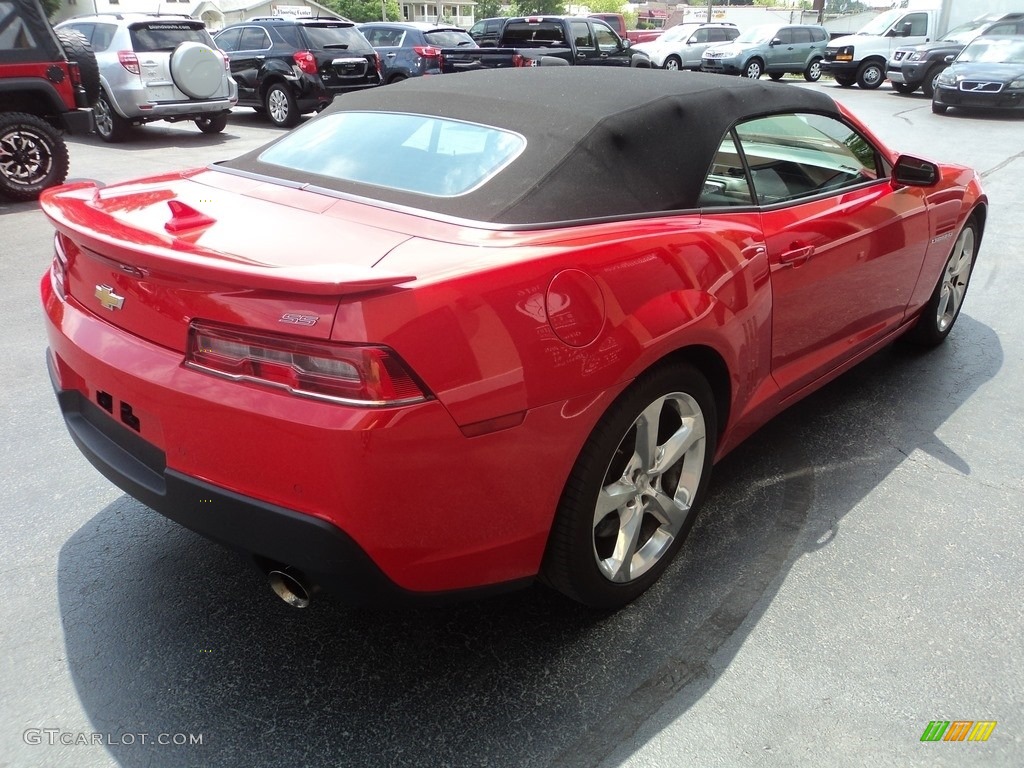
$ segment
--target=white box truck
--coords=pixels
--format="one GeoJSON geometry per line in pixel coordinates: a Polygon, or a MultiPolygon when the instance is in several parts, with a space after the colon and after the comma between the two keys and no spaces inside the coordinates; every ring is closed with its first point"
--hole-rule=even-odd
{"type": "Polygon", "coordinates": [[[939,39],[948,29],[980,15],[994,12],[1019,10],[1024,0],[946,0],[929,4],[908,4],[912,7],[893,9],[880,14],[856,33],[831,40],[826,48],[822,68],[823,74],[832,75],[840,86],[858,85],[862,88],[871,89],[879,87],[886,78],[887,63],[897,47],[908,47],[939,39]]]}

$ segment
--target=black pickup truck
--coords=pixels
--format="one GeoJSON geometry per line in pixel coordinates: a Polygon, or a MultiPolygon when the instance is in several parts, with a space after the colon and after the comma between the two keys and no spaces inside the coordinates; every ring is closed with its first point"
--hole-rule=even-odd
{"type": "Polygon", "coordinates": [[[496,47],[444,49],[440,52],[442,73],[451,73],[486,69],[559,65],[594,65],[651,68],[651,62],[646,54],[631,49],[630,41],[621,39],[604,21],[584,17],[533,16],[509,19],[504,26],[496,47]]]}

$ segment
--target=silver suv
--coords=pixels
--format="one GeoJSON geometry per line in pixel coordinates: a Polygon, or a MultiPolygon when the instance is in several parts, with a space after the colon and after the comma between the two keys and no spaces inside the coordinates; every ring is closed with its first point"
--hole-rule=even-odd
{"type": "Polygon", "coordinates": [[[748,30],[731,42],[712,46],[704,52],[701,64],[702,71],[743,76],[756,80],[766,73],[774,80],[781,79],[785,73],[803,74],[807,81],[814,82],[821,77],[821,63],[829,37],[824,27],[813,25],[765,25],[748,30]]]}
{"type": "Polygon", "coordinates": [[[727,23],[709,23],[687,22],[668,28],[658,39],[633,45],[632,49],[648,54],[654,66],[670,70],[700,70],[703,52],[711,45],[734,40],[740,33],[735,24],[727,23]]]}
{"type": "Polygon", "coordinates": [[[76,30],[90,41],[99,65],[101,90],[94,109],[98,133],[105,142],[120,142],[130,137],[132,126],[154,121],[193,121],[203,133],[216,133],[224,130],[230,110],[237,102],[237,87],[230,76],[227,58],[216,46],[202,22],[190,17],[134,13],[130,14],[100,14],[78,17],[59,24],[56,28],[76,30]]]}

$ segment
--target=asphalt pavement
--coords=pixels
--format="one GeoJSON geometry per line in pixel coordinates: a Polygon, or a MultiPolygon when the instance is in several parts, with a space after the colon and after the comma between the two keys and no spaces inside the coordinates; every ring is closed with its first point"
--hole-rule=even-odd
{"type": "MultiPolygon", "coordinates": [[[[815,84],[861,116],[880,138],[901,151],[974,166],[983,176],[992,205],[981,253],[961,317],[947,344],[927,354],[893,345],[773,421],[717,466],[711,494],[682,554],[648,595],[615,615],[593,614],[539,588],[482,602],[414,612],[353,610],[324,597],[302,612],[285,606],[243,559],[173,524],[114,488],[83,459],[64,430],[46,373],[38,282],[52,255],[52,233],[35,205],[0,202],[0,272],[6,286],[0,352],[7,372],[0,407],[0,584],[0,768],[139,766],[358,766],[645,767],[686,766],[1021,766],[1024,762],[1023,524],[1024,320],[1021,213],[1024,209],[1024,118],[932,114],[926,99],[835,87],[815,84]],[[931,721],[996,722],[987,741],[921,741],[931,721]]],[[[192,126],[148,125],[133,143],[110,147],[95,139],[72,139],[72,177],[116,181],[219,160],[253,149],[279,133],[247,110],[236,110],[224,135],[206,136],[192,126]]]]}

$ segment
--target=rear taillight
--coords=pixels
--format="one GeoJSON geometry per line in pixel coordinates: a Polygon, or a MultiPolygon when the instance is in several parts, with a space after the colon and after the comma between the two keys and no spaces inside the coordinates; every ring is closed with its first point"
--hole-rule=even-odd
{"type": "Polygon", "coordinates": [[[55,292],[62,300],[66,300],[66,278],[68,267],[68,260],[64,245],[64,236],[56,232],[54,240],[54,256],[51,267],[51,283],[55,292]]]}
{"type": "Polygon", "coordinates": [[[440,58],[441,49],[431,46],[413,46],[414,52],[418,55],[425,58],[440,58]]]}
{"type": "Polygon", "coordinates": [[[314,75],[318,73],[318,69],[315,56],[310,51],[296,51],[293,55],[293,59],[301,71],[314,75]]]}
{"type": "Polygon", "coordinates": [[[73,86],[77,87],[82,85],[81,73],[79,65],[77,62],[68,62],[68,67],[70,79],[73,86]]]}
{"type": "Polygon", "coordinates": [[[404,405],[425,401],[428,395],[393,351],[383,346],[343,344],[310,341],[242,330],[195,321],[190,326],[185,364],[190,367],[234,380],[250,382],[282,389],[299,396],[355,405],[376,407],[404,405]]]}
{"type": "Polygon", "coordinates": [[[376,52],[372,54],[373,58],[374,66],[378,76],[378,78],[382,77],[382,64],[380,56],[376,52]]]}
{"type": "Polygon", "coordinates": [[[137,56],[133,51],[119,51],[117,55],[120,63],[127,71],[138,76],[140,73],[140,68],[137,56]]]}
{"type": "Polygon", "coordinates": [[[513,67],[537,67],[537,60],[533,59],[524,56],[517,53],[513,54],[512,61],[513,67]]]}
{"type": "Polygon", "coordinates": [[[230,71],[230,60],[227,54],[221,51],[221,55],[223,59],[225,71],[230,71]]]}

